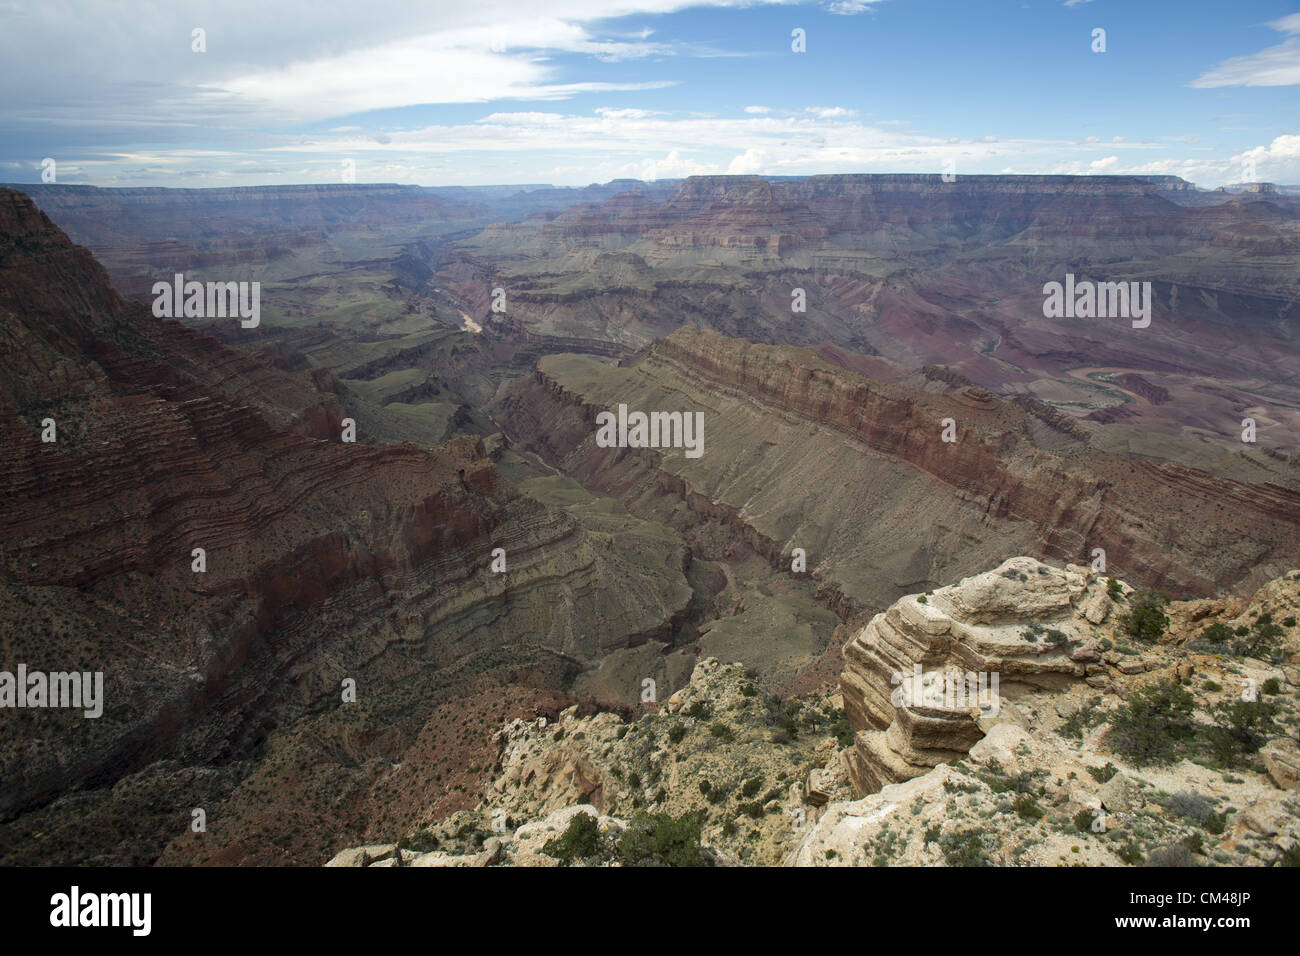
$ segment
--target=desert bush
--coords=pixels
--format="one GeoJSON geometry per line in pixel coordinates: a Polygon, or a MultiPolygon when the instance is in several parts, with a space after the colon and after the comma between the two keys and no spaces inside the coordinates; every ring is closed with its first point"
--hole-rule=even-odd
{"type": "Polygon", "coordinates": [[[992,839],[979,831],[972,830],[945,834],[940,837],[938,842],[948,867],[984,867],[992,865],[989,855],[994,847],[992,839]]]}
{"type": "Polygon", "coordinates": [[[696,814],[688,814],[678,817],[657,813],[639,813],[633,817],[618,844],[618,855],[626,865],[687,867],[701,865],[700,837],[700,820],[696,814]]]}
{"type": "Polygon", "coordinates": [[[541,850],[544,854],[568,863],[576,859],[584,859],[596,856],[600,853],[601,836],[596,818],[589,813],[579,812],[572,817],[564,833],[546,842],[541,850]]]}
{"type": "Polygon", "coordinates": [[[1246,630],[1245,635],[1241,634],[1241,628],[1238,629],[1239,638],[1232,643],[1233,654],[1267,660],[1272,659],[1280,650],[1280,639],[1285,633],[1282,627],[1274,622],[1271,613],[1264,613],[1257,618],[1252,626],[1246,630]]]}
{"type": "Polygon", "coordinates": [[[1088,773],[1099,783],[1106,783],[1119,771],[1111,762],[1107,762],[1103,767],[1095,767],[1089,766],[1087,769],[1088,773]]]}
{"type": "Polygon", "coordinates": [[[1232,629],[1222,622],[1216,622],[1205,629],[1200,636],[1202,640],[1212,645],[1222,645],[1231,639],[1233,635],[1232,629]]]}
{"type": "Polygon", "coordinates": [[[1190,693],[1182,686],[1167,680],[1138,689],[1132,694],[1130,700],[1111,714],[1107,741],[1117,753],[1139,766],[1170,763],[1181,756],[1195,735],[1195,726],[1192,720],[1194,701],[1190,693]]]}
{"type": "Polygon", "coordinates": [[[1270,735],[1279,732],[1276,717],[1279,708],[1277,703],[1260,700],[1248,701],[1237,698],[1230,698],[1216,704],[1211,711],[1216,724],[1203,730],[1203,736],[1209,755],[1222,766],[1236,766],[1244,763],[1245,758],[1258,752],[1270,735]]]}
{"type": "Polygon", "coordinates": [[[1188,867],[1197,865],[1193,852],[1185,845],[1179,843],[1161,847],[1152,851],[1145,863],[1147,867],[1188,867]]]}
{"type": "Polygon", "coordinates": [[[1157,642],[1165,633],[1169,624],[1169,620],[1163,609],[1170,602],[1167,596],[1155,590],[1147,589],[1136,594],[1130,603],[1131,610],[1119,619],[1127,634],[1137,640],[1149,643],[1157,642]]]}
{"type": "Polygon", "coordinates": [[[1207,798],[1202,795],[1189,791],[1179,791],[1170,795],[1166,800],[1164,806],[1168,812],[1198,825],[1202,824],[1215,814],[1213,803],[1207,798]]]}

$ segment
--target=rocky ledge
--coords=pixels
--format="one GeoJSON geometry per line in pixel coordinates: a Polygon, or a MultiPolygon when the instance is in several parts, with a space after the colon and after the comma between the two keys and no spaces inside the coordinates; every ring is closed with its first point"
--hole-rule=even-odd
{"type": "Polygon", "coordinates": [[[840,692],[778,698],[739,665],[707,659],[698,664],[688,687],[639,714],[602,713],[511,721],[499,732],[495,778],[478,807],[438,819],[400,841],[343,850],[332,865],[424,866],[729,865],[1272,865],[1300,859],[1300,707],[1300,570],[1270,582],[1249,600],[1213,598],[1169,603],[1077,566],[1058,568],[1021,556],[931,594],[906,597],[869,621],[847,644],[840,692]],[[922,685],[916,700],[894,704],[895,675],[912,675],[929,672],[998,673],[997,693],[964,708],[929,695],[943,684],[922,685]],[[1151,634],[1135,637],[1129,623],[1147,605],[1168,621],[1151,634]]]}
{"type": "Polygon", "coordinates": [[[845,668],[840,678],[845,708],[856,735],[848,757],[854,784],[865,793],[921,775],[939,764],[961,758],[983,735],[980,722],[996,716],[1002,695],[1014,695],[1026,688],[1057,689],[1071,681],[1106,672],[1100,645],[1092,643],[1093,629],[1112,612],[1105,579],[1075,564],[1060,570],[1029,557],[1016,557],[991,570],[928,594],[908,595],[873,619],[844,646],[845,668]]]}

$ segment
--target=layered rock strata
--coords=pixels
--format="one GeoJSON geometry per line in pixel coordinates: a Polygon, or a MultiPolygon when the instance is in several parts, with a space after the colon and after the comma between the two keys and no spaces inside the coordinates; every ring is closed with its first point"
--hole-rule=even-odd
{"type": "Polygon", "coordinates": [[[921,775],[941,763],[957,761],[984,735],[980,719],[997,715],[1002,694],[1014,697],[1026,687],[1051,690],[1087,674],[1085,660],[1100,661],[1100,653],[1082,654],[1069,642],[1082,643],[1111,611],[1105,580],[1074,564],[1062,570],[1019,556],[996,568],[928,594],[907,596],[874,618],[845,645],[841,688],[845,709],[855,733],[854,747],[846,753],[854,784],[865,793],[921,775]]]}

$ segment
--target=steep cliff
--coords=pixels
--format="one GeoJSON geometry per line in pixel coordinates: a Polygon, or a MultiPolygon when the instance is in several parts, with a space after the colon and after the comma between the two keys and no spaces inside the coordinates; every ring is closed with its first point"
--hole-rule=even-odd
{"type": "MultiPolygon", "coordinates": [[[[152,860],[182,827],[188,798],[155,770],[161,760],[219,775],[204,799],[210,812],[258,767],[285,801],[328,811],[330,793],[268,757],[268,742],[304,734],[298,753],[323,771],[346,758],[347,710],[384,726],[383,749],[412,745],[434,704],[485,673],[562,689],[580,667],[616,647],[670,634],[691,598],[682,548],[636,532],[591,534],[569,515],[545,507],[502,480],[477,439],[460,439],[437,449],[339,442],[343,408],[327,374],[285,373],[254,353],[232,349],[120,298],[87,251],[74,246],[24,196],[4,191],[0,201],[0,435],[7,451],[0,466],[0,586],[5,594],[0,668],[104,673],[105,712],[98,720],[59,710],[7,710],[0,731],[6,858],[27,859],[78,832],[77,815],[92,811],[101,818],[92,835],[72,836],[75,859],[152,860]],[[151,795],[150,819],[140,820],[111,786],[129,779],[151,795]],[[358,704],[340,704],[344,679],[357,682],[358,704]],[[508,567],[493,571],[494,548],[503,550],[508,567]]],[[[268,811],[264,803],[250,819],[232,810],[216,830],[242,860],[275,845],[301,862],[312,857],[276,823],[260,837],[246,827],[268,811]]],[[[356,783],[380,771],[371,764],[356,783]]]]}

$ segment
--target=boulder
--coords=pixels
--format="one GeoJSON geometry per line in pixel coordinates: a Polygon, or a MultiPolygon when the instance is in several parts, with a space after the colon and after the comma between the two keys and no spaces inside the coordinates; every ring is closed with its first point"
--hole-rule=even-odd
{"type": "Polygon", "coordinates": [[[1300,788],[1300,745],[1290,738],[1271,741],[1260,751],[1266,770],[1267,775],[1274,785],[1283,790],[1291,790],[1300,788]]]}
{"type": "Polygon", "coordinates": [[[1133,812],[1142,808],[1146,802],[1140,784],[1132,777],[1124,773],[1116,773],[1101,789],[1099,795],[1102,806],[1111,813],[1133,812]]]}

